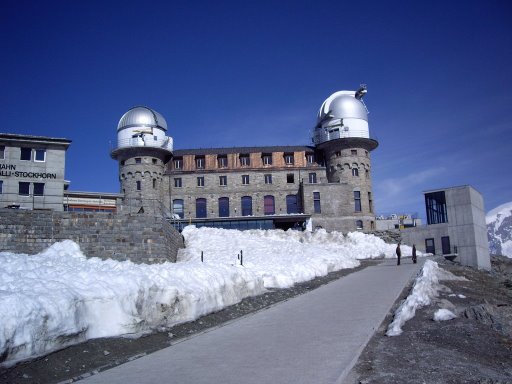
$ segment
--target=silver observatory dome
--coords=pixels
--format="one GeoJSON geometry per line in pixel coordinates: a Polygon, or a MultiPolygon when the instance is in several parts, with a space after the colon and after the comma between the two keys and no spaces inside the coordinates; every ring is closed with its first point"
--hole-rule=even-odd
{"type": "Polygon", "coordinates": [[[121,118],[118,124],[117,130],[118,132],[126,128],[137,127],[159,128],[163,130],[163,131],[167,131],[167,123],[165,119],[161,114],[154,110],[150,108],[143,106],[135,106],[127,111],[121,118]]]}
{"type": "Polygon", "coordinates": [[[320,125],[330,120],[343,119],[349,118],[360,119],[368,121],[368,112],[362,100],[362,98],[367,92],[366,86],[363,85],[358,91],[343,91],[335,92],[324,101],[318,113],[317,120],[317,124],[320,125]]]}

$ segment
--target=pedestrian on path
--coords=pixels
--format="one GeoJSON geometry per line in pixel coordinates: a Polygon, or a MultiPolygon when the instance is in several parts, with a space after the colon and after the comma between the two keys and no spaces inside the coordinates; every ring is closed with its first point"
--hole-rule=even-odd
{"type": "Polygon", "coordinates": [[[415,244],[413,244],[412,251],[412,260],[415,265],[417,262],[417,257],[415,244]]]}
{"type": "Polygon", "coordinates": [[[396,251],[397,259],[397,265],[400,265],[401,257],[400,241],[397,245],[396,251]]]}

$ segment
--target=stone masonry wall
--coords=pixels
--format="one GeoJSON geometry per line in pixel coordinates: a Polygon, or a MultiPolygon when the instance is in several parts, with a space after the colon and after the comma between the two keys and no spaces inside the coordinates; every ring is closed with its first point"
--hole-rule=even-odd
{"type": "Polygon", "coordinates": [[[184,246],[182,236],[164,219],[148,215],[137,215],[102,213],[88,213],[0,209],[0,251],[34,254],[43,250],[55,242],[69,239],[78,243],[83,253],[88,257],[110,258],[121,261],[128,260],[138,263],[158,263],[168,261],[175,262],[178,250],[184,246]]]}

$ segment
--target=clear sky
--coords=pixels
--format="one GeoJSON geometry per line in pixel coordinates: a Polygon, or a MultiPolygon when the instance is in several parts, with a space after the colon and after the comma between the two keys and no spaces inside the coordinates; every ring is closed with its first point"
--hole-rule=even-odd
{"type": "Polygon", "coordinates": [[[484,194],[486,211],[512,200],[512,3],[508,1],[320,1],[50,1],[2,0],[0,11],[0,72],[1,132],[63,137],[73,140],[67,154],[66,178],[71,181],[70,190],[119,192],[117,163],[109,157],[110,143],[116,141],[116,127],[121,116],[133,105],[147,105],[165,116],[176,149],[208,147],[310,144],[310,136],[320,104],[334,91],[357,89],[360,83],[367,83],[370,133],[381,144],[372,154],[374,193],[377,213],[415,213],[424,218],[423,190],[469,184],[484,194]]]}

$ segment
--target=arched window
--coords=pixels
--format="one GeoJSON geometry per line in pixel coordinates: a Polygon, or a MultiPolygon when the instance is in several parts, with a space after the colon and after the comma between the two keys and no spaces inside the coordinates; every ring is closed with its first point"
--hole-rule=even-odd
{"type": "Polygon", "coordinates": [[[206,199],[204,198],[200,198],[196,199],[196,218],[206,218],[207,216],[207,206],[206,199]]]}
{"type": "Polygon", "coordinates": [[[352,176],[356,176],[355,177],[359,176],[358,168],[352,168],[352,176]]]}
{"type": "Polygon", "coordinates": [[[298,213],[298,206],[297,195],[287,195],[286,198],[287,213],[290,214],[294,214],[298,213]]]}
{"type": "Polygon", "coordinates": [[[229,217],[229,198],[227,197],[222,197],[218,199],[219,211],[219,217],[229,217]]]}
{"type": "Polygon", "coordinates": [[[275,214],[275,201],[274,196],[270,195],[266,195],[268,196],[264,196],[264,214],[267,215],[271,215],[275,214]]]}
{"type": "Polygon", "coordinates": [[[184,203],[183,199],[174,199],[173,202],[172,207],[173,205],[173,214],[175,214],[179,216],[180,218],[184,218],[184,203]]]}
{"type": "Polygon", "coordinates": [[[357,220],[356,223],[356,228],[360,230],[363,229],[363,221],[361,220],[357,220]]]}
{"type": "Polygon", "coordinates": [[[252,215],[252,197],[248,196],[243,196],[241,199],[242,216],[248,216],[252,215]]]}

